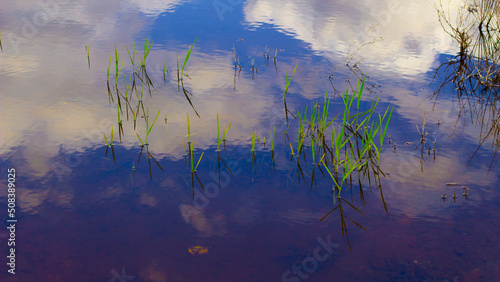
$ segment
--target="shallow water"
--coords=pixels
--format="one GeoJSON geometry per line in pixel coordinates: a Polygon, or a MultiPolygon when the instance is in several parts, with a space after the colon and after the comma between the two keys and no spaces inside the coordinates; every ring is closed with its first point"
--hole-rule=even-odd
{"type": "MultiPolygon", "coordinates": [[[[411,281],[495,281],[500,273],[499,245],[498,165],[489,168],[495,152],[487,141],[468,164],[478,145],[481,127],[465,118],[457,121],[456,98],[451,84],[435,103],[429,99],[443,81],[433,78],[437,67],[458,52],[457,45],[439,24],[435,6],[440,1],[393,1],[382,5],[376,1],[127,1],[3,2],[0,11],[2,48],[0,55],[0,162],[1,166],[0,215],[4,219],[0,233],[2,260],[1,281],[411,281]],[[361,191],[356,179],[352,190],[345,188],[341,195],[365,215],[344,204],[344,214],[367,230],[346,219],[348,237],[343,232],[339,210],[320,220],[339,203],[332,193],[333,181],[315,170],[315,184],[311,188],[312,167],[303,166],[304,179],[293,161],[284,128],[285,117],[282,97],[287,69],[290,73],[297,66],[286,101],[293,114],[318,101],[322,104],[326,90],[332,95],[330,118],[342,112],[344,106],[336,91],[344,91],[364,74],[368,77],[361,107],[367,110],[372,100],[381,97],[377,112],[394,107],[388,133],[393,141],[382,148],[381,167],[387,174],[380,188],[364,179],[361,191]],[[115,104],[109,102],[106,84],[106,69],[112,57],[110,81],[114,84],[114,43],[125,63],[122,71],[129,79],[132,69],[126,49],[135,46],[141,55],[146,35],[154,43],[146,65],[157,91],[144,93],[144,107],[149,108],[151,120],[161,110],[150,136],[148,149],[164,171],[148,158],[135,135],[132,117],[123,117],[124,136],[119,139],[115,104]],[[7,184],[9,167],[16,169],[16,275],[8,274],[7,184]],[[196,38],[187,67],[189,77],[183,80],[199,119],[176,83],[176,51],[182,60],[196,38]],[[197,170],[198,179],[193,178],[183,150],[187,139],[186,114],[189,114],[196,161],[204,153],[197,170]],[[437,142],[435,157],[424,152],[423,161],[417,147],[424,113],[429,140],[437,142]],[[222,125],[232,124],[220,154],[227,166],[217,160],[217,113],[222,125]],[[254,160],[251,151],[251,134],[255,129],[268,144],[257,144],[254,160]],[[275,163],[271,163],[270,132],[276,127],[275,163]],[[114,127],[114,151],[107,150],[103,135],[109,136],[114,127]],[[471,189],[467,198],[463,196],[463,185],[471,189]],[[90,71],[85,45],[90,45],[90,71]],[[162,70],[164,61],[169,70],[164,79],[162,70]],[[234,70],[234,56],[242,67],[234,70]],[[270,59],[262,56],[269,49],[270,59]],[[259,72],[251,70],[252,61],[259,72]]],[[[143,139],[147,135],[142,113],[137,119],[137,132],[143,139]]],[[[291,118],[290,138],[295,148],[298,122],[291,118]]],[[[451,14],[464,4],[459,1],[450,1],[451,14]]],[[[123,93],[123,75],[118,86],[123,93]]]]}

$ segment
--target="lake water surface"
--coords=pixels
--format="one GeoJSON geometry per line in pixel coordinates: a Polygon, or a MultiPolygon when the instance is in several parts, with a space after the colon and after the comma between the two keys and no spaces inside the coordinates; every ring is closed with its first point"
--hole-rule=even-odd
{"type": "MultiPolygon", "coordinates": [[[[436,68],[460,52],[457,43],[443,30],[438,17],[439,1],[396,1],[292,0],[204,1],[190,0],[65,1],[46,0],[40,1],[6,1],[0,5],[0,27],[2,47],[0,54],[0,218],[1,281],[496,281],[500,274],[500,207],[499,172],[491,137],[478,149],[481,136],[489,130],[473,119],[473,111],[460,113],[454,86],[446,84],[437,100],[429,99],[444,82],[443,70],[435,78],[436,68]],[[316,165],[314,176],[310,148],[299,169],[290,148],[297,149],[298,120],[291,117],[318,102],[322,110],[326,91],[331,97],[328,117],[342,116],[344,105],[340,95],[366,77],[360,108],[365,110],[380,97],[374,116],[390,107],[394,109],[380,157],[380,167],[386,174],[379,183],[356,178],[340,192],[345,203],[322,220],[340,201],[332,191],[333,179],[316,165]],[[142,91],[144,97],[134,130],[133,115],[122,98],[123,134],[119,132],[115,79],[115,45],[123,67],[117,85],[124,96],[124,73],[131,82],[133,68],[126,48],[141,55],[146,37],[152,44],[146,67],[154,89],[136,79],[138,93],[132,93],[134,110],[142,91]],[[15,276],[9,273],[8,170],[15,168],[16,186],[15,276]],[[193,49],[184,70],[183,86],[178,84],[176,68],[178,51],[181,67],[191,44],[193,49]],[[287,136],[283,97],[287,73],[289,77],[297,65],[287,93],[289,127],[287,136]],[[217,154],[217,113],[221,129],[231,123],[226,140],[217,154]],[[194,167],[203,152],[195,176],[184,148],[189,137],[194,147],[194,167]],[[145,115],[149,111],[149,126],[160,110],[145,147],[140,147],[147,134],[145,115]],[[424,114],[427,143],[424,152],[418,149],[424,114]],[[252,132],[260,136],[252,154],[252,132]],[[108,64],[110,68],[110,99],[106,80],[108,64]],[[109,143],[113,127],[113,149],[107,148],[104,135],[109,143]],[[271,150],[272,129],[275,133],[275,150],[271,150]]],[[[452,19],[466,3],[454,0],[441,3],[452,19]]]]}

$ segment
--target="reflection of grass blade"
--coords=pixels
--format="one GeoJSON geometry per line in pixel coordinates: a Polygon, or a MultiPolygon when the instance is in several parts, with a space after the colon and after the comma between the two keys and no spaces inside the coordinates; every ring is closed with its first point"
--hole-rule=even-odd
{"type": "Polygon", "coordinates": [[[196,110],[191,100],[188,95],[188,94],[192,94],[190,93],[185,89],[183,87],[183,92],[186,98],[196,114],[199,118],[201,118],[197,111],[196,110]]]}

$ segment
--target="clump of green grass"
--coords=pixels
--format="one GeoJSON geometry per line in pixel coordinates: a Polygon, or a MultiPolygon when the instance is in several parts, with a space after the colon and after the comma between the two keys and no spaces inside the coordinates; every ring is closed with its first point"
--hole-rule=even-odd
{"type": "Polygon", "coordinates": [[[256,138],[257,140],[257,135],[256,131],[252,131],[252,135],[251,138],[252,136],[251,145],[251,151],[253,154],[255,150],[256,138]]]}
{"type": "Polygon", "coordinates": [[[297,112],[299,122],[297,138],[297,149],[294,154],[292,143],[290,145],[292,156],[296,156],[299,167],[299,158],[306,148],[305,143],[306,137],[308,137],[311,150],[313,167],[313,176],[317,156],[321,156],[318,163],[324,166],[334,181],[334,188],[340,191],[348,179],[352,182],[352,173],[357,172],[359,176],[366,177],[370,183],[372,175],[380,183],[380,177],[384,175],[379,166],[381,151],[392,115],[392,111],[388,107],[383,114],[377,114],[375,120],[373,118],[379,99],[372,101],[371,106],[365,111],[361,111],[361,101],[364,85],[363,79],[352,92],[348,87],[345,93],[340,95],[344,106],[342,118],[339,124],[333,124],[338,116],[329,121],[328,117],[330,98],[326,92],[323,102],[323,109],[318,103],[312,104],[309,111],[307,106],[304,113],[297,112]],[[331,127],[331,135],[330,146],[326,141],[326,130],[331,127]]]}
{"type": "Polygon", "coordinates": [[[152,46],[152,42],[149,41],[149,36],[147,33],[146,39],[144,44],[143,55],[141,59],[140,57],[140,63],[141,67],[145,68],[146,66],[146,61],[149,54],[152,46]]]}

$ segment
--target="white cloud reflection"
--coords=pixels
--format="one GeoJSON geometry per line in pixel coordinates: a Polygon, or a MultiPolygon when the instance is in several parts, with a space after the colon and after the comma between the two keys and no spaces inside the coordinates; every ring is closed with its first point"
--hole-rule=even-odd
{"type": "MultiPolygon", "coordinates": [[[[255,27],[264,23],[269,24],[286,33],[309,44],[313,52],[330,59],[334,62],[342,61],[363,44],[375,41],[375,43],[361,48],[357,54],[357,58],[362,58],[364,62],[383,72],[408,76],[415,76],[433,70],[438,53],[454,53],[454,45],[447,34],[443,33],[437,17],[435,5],[440,4],[438,0],[424,2],[420,1],[337,1],[333,0],[299,1],[249,0],[244,9],[245,18],[249,25],[255,27]]],[[[461,1],[455,0],[449,3],[452,11],[456,9],[461,1]]]]}

